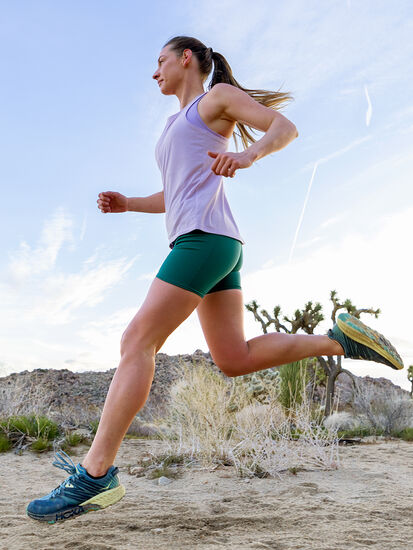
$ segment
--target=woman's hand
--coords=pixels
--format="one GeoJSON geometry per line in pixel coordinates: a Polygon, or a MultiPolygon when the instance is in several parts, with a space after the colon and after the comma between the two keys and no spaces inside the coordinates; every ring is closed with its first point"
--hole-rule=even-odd
{"type": "Polygon", "coordinates": [[[127,197],[117,192],[108,191],[106,192],[99,193],[97,203],[100,210],[104,213],[109,213],[107,212],[115,213],[119,213],[128,211],[128,201],[127,197]]]}
{"type": "Polygon", "coordinates": [[[249,151],[246,150],[240,153],[224,152],[226,153],[219,153],[208,151],[209,156],[216,159],[214,163],[212,164],[211,169],[216,175],[220,175],[233,178],[237,169],[250,167],[253,163],[253,159],[249,151]]]}

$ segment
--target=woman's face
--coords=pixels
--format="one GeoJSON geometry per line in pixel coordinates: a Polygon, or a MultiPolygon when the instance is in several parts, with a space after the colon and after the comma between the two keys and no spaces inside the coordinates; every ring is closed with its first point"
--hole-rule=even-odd
{"type": "Polygon", "coordinates": [[[182,79],[183,69],[182,61],[178,59],[174,51],[170,50],[169,45],[161,50],[158,60],[158,65],[157,69],[153,75],[153,77],[158,83],[159,88],[164,95],[169,95],[173,94],[177,84],[182,79]]]}

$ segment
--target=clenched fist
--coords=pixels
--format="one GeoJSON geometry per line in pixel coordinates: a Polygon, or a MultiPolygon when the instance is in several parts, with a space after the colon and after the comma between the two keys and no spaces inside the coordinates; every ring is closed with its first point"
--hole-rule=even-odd
{"type": "Polygon", "coordinates": [[[128,211],[128,201],[127,197],[117,192],[109,191],[105,192],[99,193],[97,203],[100,210],[104,213],[119,213],[128,211]]]}
{"type": "Polygon", "coordinates": [[[236,170],[242,168],[248,168],[253,164],[254,158],[249,150],[244,150],[243,152],[239,153],[226,152],[220,153],[209,151],[208,150],[207,155],[215,159],[215,160],[211,166],[211,170],[217,175],[222,175],[226,177],[234,177],[236,170]]]}

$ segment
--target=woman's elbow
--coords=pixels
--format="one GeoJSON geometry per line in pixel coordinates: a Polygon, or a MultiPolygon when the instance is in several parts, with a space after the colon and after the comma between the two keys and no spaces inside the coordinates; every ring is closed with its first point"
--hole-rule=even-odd
{"type": "Polygon", "coordinates": [[[297,137],[299,136],[298,131],[296,127],[293,123],[289,122],[285,129],[285,132],[288,136],[291,141],[297,137]]]}

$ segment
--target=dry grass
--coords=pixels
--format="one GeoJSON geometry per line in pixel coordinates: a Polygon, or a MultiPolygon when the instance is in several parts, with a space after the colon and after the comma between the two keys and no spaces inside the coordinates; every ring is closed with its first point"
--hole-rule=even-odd
{"type": "Polygon", "coordinates": [[[13,416],[28,416],[33,415],[40,416],[44,416],[52,420],[64,429],[74,429],[80,427],[88,427],[91,422],[100,418],[101,411],[100,408],[92,404],[85,408],[72,403],[68,398],[62,406],[57,406],[50,403],[50,398],[45,387],[33,381],[28,391],[22,384],[16,384],[5,394],[0,397],[0,418],[7,418],[13,416]]]}
{"type": "Polygon", "coordinates": [[[27,390],[23,390],[23,384],[16,383],[8,392],[0,396],[0,417],[8,417],[14,415],[29,415],[35,413],[51,417],[51,406],[47,407],[45,404],[46,400],[45,390],[42,386],[32,381],[28,393],[27,390]]]}
{"type": "Polygon", "coordinates": [[[308,468],[337,468],[339,463],[337,430],[326,428],[322,423],[321,415],[315,414],[314,406],[303,391],[303,401],[284,411],[278,400],[278,384],[267,388],[267,398],[265,403],[259,402],[246,391],[242,392],[239,384],[202,364],[189,366],[181,364],[181,379],[172,387],[169,417],[162,420],[169,428],[169,435],[163,438],[168,442],[170,454],[183,455],[195,459],[208,468],[221,463],[233,465],[240,476],[258,476],[262,477],[278,475],[281,471],[308,468]]]}

